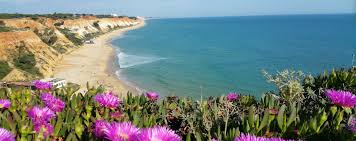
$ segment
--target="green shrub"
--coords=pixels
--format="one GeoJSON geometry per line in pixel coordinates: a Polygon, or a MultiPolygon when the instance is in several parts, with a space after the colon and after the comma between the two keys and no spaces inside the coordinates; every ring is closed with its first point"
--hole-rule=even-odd
{"type": "Polygon", "coordinates": [[[97,37],[103,33],[100,32],[93,32],[95,33],[91,33],[85,34],[85,35],[83,39],[83,40],[88,41],[86,40],[90,40],[97,37]]]}
{"type": "Polygon", "coordinates": [[[58,39],[58,38],[54,30],[52,29],[47,28],[42,31],[37,30],[39,29],[35,29],[34,31],[40,38],[43,42],[50,46],[54,44],[58,39]]]}
{"type": "Polygon", "coordinates": [[[59,28],[57,29],[67,37],[65,38],[68,38],[73,44],[77,45],[81,45],[83,44],[83,40],[82,40],[75,35],[77,34],[72,33],[69,29],[65,28],[63,29],[59,28]]]}
{"type": "Polygon", "coordinates": [[[9,72],[11,72],[12,69],[10,67],[7,62],[3,61],[0,61],[0,80],[6,76],[9,72]]]}
{"type": "Polygon", "coordinates": [[[318,94],[323,93],[325,89],[328,89],[333,88],[337,90],[345,90],[352,91],[355,95],[356,93],[356,70],[354,69],[341,69],[337,70],[333,69],[330,73],[326,71],[324,73],[317,76],[313,78],[311,78],[307,81],[306,82],[304,86],[309,87],[313,90],[318,94]]]}
{"type": "Polygon", "coordinates": [[[33,53],[27,52],[22,52],[19,56],[19,57],[14,60],[14,63],[16,67],[27,72],[31,74],[38,75],[42,76],[41,75],[41,74],[38,69],[39,68],[35,67],[36,63],[35,57],[33,53]]]}
{"type": "Polygon", "coordinates": [[[60,26],[64,24],[63,20],[62,22],[59,22],[53,24],[56,26],[60,26]]]}
{"type": "Polygon", "coordinates": [[[9,32],[13,31],[13,29],[9,27],[4,26],[0,26],[0,32],[9,32]]]}
{"type": "Polygon", "coordinates": [[[99,30],[101,30],[99,23],[99,21],[95,21],[93,24],[93,26],[99,30]]]}

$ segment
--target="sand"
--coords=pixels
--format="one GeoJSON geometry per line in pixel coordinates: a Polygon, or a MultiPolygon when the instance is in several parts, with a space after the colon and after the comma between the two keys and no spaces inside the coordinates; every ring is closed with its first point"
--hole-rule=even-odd
{"type": "Polygon", "coordinates": [[[107,91],[111,91],[118,95],[121,97],[125,97],[128,91],[134,94],[138,94],[138,92],[135,88],[128,85],[123,81],[118,78],[114,71],[116,58],[116,51],[109,42],[114,38],[120,37],[125,31],[132,30],[139,28],[146,24],[142,22],[138,25],[134,26],[116,30],[105,34],[100,36],[93,40],[95,44],[87,44],[75,50],[68,54],[64,55],[60,62],[54,69],[54,77],[66,79],[69,82],[75,83],[81,85],[82,88],[78,91],[83,93],[87,91],[86,86],[88,81],[90,86],[98,86],[103,85],[107,91]]]}

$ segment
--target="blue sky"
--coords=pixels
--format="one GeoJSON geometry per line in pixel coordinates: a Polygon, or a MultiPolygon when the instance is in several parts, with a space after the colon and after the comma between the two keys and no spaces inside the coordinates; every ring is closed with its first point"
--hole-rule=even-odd
{"type": "Polygon", "coordinates": [[[0,0],[0,13],[48,13],[58,12],[77,13],[85,13],[104,14],[117,13],[122,15],[137,16],[168,17],[196,17],[219,16],[232,16],[255,15],[269,15],[292,14],[322,14],[345,13],[355,13],[356,0],[0,0]]]}

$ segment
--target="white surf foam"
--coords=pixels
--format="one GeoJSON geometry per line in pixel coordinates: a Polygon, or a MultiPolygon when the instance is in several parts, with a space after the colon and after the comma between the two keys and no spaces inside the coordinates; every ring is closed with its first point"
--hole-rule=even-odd
{"type": "Polygon", "coordinates": [[[166,58],[152,57],[141,56],[125,54],[124,52],[119,52],[118,57],[119,64],[120,68],[127,68],[139,65],[150,63],[164,59],[166,58]]]}

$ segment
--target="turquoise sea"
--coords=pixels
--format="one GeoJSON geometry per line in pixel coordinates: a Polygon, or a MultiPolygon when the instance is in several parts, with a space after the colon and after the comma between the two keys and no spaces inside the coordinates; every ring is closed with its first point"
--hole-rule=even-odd
{"type": "Polygon", "coordinates": [[[351,67],[352,54],[356,54],[356,15],[292,15],[290,16],[257,16],[235,17],[191,18],[169,19],[158,19],[148,20],[146,26],[140,29],[128,32],[120,38],[113,40],[112,44],[116,46],[117,50],[118,63],[121,68],[118,72],[120,78],[145,91],[156,91],[163,95],[169,95],[190,96],[195,98],[200,97],[201,93],[205,96],[223,95],[229,92],[235,92],[254,95],[259,97],[262,93],[275,89],[272,85],[267,83],[261,73],[262,68],[272,73],[283,69],[294,69],[313,74],[334,68],[351,67]]]}

